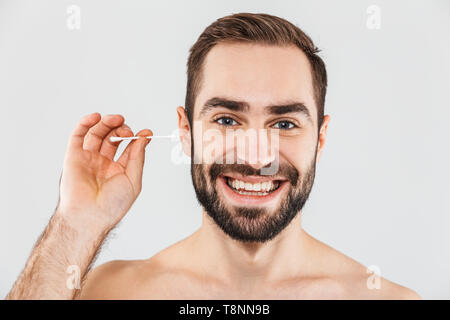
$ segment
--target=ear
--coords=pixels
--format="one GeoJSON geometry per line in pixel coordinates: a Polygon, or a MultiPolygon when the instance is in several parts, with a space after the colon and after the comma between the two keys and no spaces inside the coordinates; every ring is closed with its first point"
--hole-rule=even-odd
{"type": "Polygon", "coordinates": [[[185,110],[182,106],[177,107],[178,121],[178,125],[180,136],[180,141],[181,141],[184,153],[189,157],[191,157],[191,133],[189,121],[185,110]]]}
{"type": "Polygon", "coordinates": [[[327,130],[330,119],[330,117],[329,115],[325,115],[320,129],[318,141],[318,146],[317,150],[316,163],[318,162],[321,156],[325,143],[327,135],[327,130]]]}

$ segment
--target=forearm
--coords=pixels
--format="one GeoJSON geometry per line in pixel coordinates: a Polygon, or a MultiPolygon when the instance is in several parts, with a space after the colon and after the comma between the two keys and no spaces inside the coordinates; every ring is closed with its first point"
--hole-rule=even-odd
{"type": "Polygon", "coordinates": [[[86,223],[77,226],[69,222],[60,214],[55,213],[48,225],[35,245],[25,267],[6,299],[73,299],[78,288],[76,284],[82,282],[102,243],[108,232],[97,228],[93,228],[92,224],[86,223]]]}

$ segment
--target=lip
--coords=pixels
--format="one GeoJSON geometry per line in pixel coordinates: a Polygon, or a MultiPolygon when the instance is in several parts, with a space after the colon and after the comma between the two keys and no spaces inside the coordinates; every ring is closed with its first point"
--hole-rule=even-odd
{"type": "MultiPolygon", "coordinates": [[[[278,200],[280,194],[287,188],[288,182],[287,180],[280,180],[280,185],[278,189],[269,194],[265,196],[242,195],[232,190],[228,185],[226,181],[226,177],[232,177],[228,175],[220,175],[217,179],[220,188],[228,199],[234,204],[239,205],[269,206],[270,205],[278,200]]],[[[263,180],[258,180],[253,183],[268,181],[272,181],[275,179],[267,179],[263,180]]],[[[246,177],[246,179],[242,179],[242,181],[250,182],[250,177],[246,177]]],[[[239,179],[238,177],[234,179],[239,179]]]]}

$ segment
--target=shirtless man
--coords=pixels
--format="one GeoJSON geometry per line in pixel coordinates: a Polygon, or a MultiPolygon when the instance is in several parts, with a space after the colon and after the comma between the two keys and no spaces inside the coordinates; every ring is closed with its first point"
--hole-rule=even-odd
{"type": "MultiPolygon", "coordinates": [[[[7,298],[12,299],[287,299],[419,299],[418,293],[379,277],[372,286],[366,267],[312,237],[301,228],[301,210],[312,188],[316,165],[323,151],[330,117],[324,114],[326,79],[325,67],[312,41],[297,27],[278,17],[260,14],[236,14],[218,20],[206,29],[191,49],[188,64],[188,82],[185,108],[177,107],[178,123],[184,152],[193,159],[218,141],[204,138],[205,133],[213,131],[225,135],[228,131],[267,129],[264,132],[278,133],[276,152],[258,153],[257,161],[249,162],[250,147],[243,152],[227,145],[214,154],[216,160],[230,154],[245,161],[240,163],[191,161],[191,173],[197,197],[203,208],[202,226],[194,233],[148,259],[133,261],[114,261],[89,269],[105,237],[125,215],[141,191],[141,182],[146,146],[150,140],[141,138],[130,143],[118,160],[114,161],[119,142],[110,143],[109,136],[134,136],[121,115],[100,116],[97,112],[84,117],[72,133],[67,148],[60,184],[60,199],[48,226],[36,244],[26,265],[7,298]],[[66,269],[70,266],[78,268],[81,280],[81,289],[68,285],[66,269]],[[262,170],[272,168],[275,161],[277,170],[268,174],[262,170]]],[[[151,130],[139,131],[138,136],[152,135],[151,130]]],[[[272,147],[271,143],[258,148],[272,147]]]]}

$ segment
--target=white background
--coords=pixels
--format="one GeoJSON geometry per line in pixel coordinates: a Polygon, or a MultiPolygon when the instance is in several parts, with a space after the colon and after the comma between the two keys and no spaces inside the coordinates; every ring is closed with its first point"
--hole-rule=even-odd
{"type": "MultiPolygon", "coordinates": [[[[0,296],[5,297],[22,269],[34,243],[49,220],[58,199],[58,184],[67,139],[76,122],[84,115],[93,112],[123,114],[133,130],[150,127],[157,134],[171,134],[177,125],[176,107],[184,104],[188,50],[206,26],[219,17],[238,12],[268,13],[288,19],[310,35],[322,52],[329,74],[329,87],[325,112],[331,115],[328,138],[311,197],[304,210],[304,227],[312,235],[367,266],[376,265],[387,279],[414,289],[424,298],[450,298],[450,210],[449,127],[450,108],[448,97],[450,86],[450,1],[244,1],[169,1],[0,1],[0,102],[2,125],[0,200],[0,296]],[[81,30],[70,30],[67,26],[67,7],[73,4],[81,9],[81,30]],[[377,5],[381,10],[381,29],[367,28],[367,7],[377,5]]],[[[201,210],[195,199],[188,165],[176,165],[171,160],[171,152],[176,142],[154,140],[148,147],[141,195],[108,241],[96,264],[115,259],[144,259],[194,232],[201,224],[201,210]]]]}

